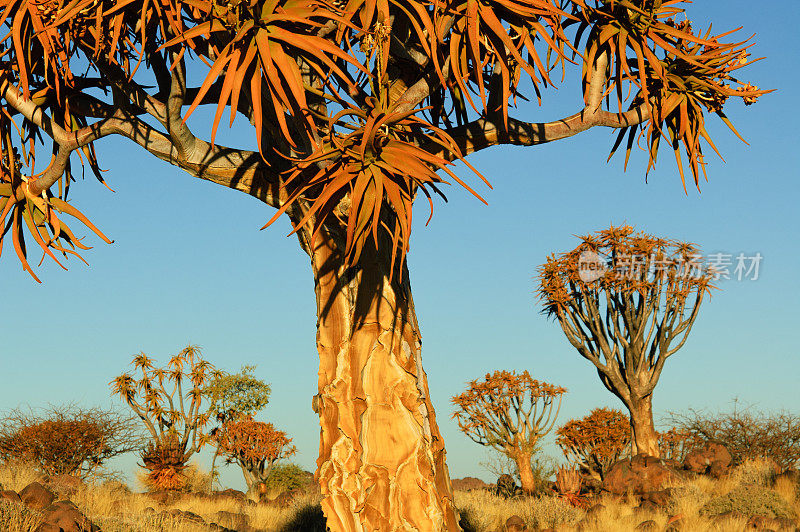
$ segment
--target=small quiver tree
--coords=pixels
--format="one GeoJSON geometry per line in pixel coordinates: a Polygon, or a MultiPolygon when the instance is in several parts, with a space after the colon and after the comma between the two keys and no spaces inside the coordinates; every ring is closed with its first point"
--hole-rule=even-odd
{"type": "Polygon", "coordinates": [[[628,417],[619,410],[604,408],[596,408],[588,415],[580,419],[570,420],[556,431],[557,438],[556,442],[563,452],[568,461],[578,466],[585,474],[601,480],[612,464],[622,458],[629,449],[631,439],[630,422],[628,417]]]}
{"type": "MultiPolygon", "coordinates": [[[[210,403],[209,408],[210,415],[218,421],[220,425],[211,432],[217,431],[227,422],[243,417],[252,416],[267,406],[271,392],[271,386],[253,375],[256,365],[244,365],[238,373],[233,374],[222,371],[217,371],[210,382],[205,388],[204,393],[209,399],[210,403]]],[[[212,489],[216,473],[216,461],[221,451],[218,444],[212,460],[211,473],[212,482],[208,489],[212,489]]]]}
{"type": "Polygon", "coordinates": [[[514,372],[496,371],[492,374],[487,373],[483,381],[474,380],[469,383],[467,391],[451,399],[457,408],[453,415],[461,431],[476,443],[493,448],[512,459],[518,468],[522,488],[531,493],[535,488],[536,480],[533,473],[531,462],[539,440],[552,430],[560,408],[562,396],[567,389],[533,379],[527,371],[518,375],[514,372]]]}
{"type": "Polygon", "coordinates": [[[558,255],[551,255],[540,269],[539,295],[544,302],[546,313],[557,319],[568,339],[581,355],[594,365],[604,386],[620,399],[630,411],[634,454],[642,453],[660,456],[652,411],[652,395],[666,361],[684,345],[695,321],[713,275],[699,260],[700,255],[694,245],[635,232],[631,226],[613,227],[584,237],[581,243],[572,251],[558,255]]]}
{"type": "Polygon", "coordinates": [[[276,430],[271,423],[258,422],[249,417],[242,417],[224,423],[221,428],[214,430],[213,439],[217,442],[219,451],[225,457],[228,463],[236,463],[241,467],[248,489],[248,495],[257,495],[258,488],[265,483],[275,463],[296,453],[296,447],[290,444],[292,439],[287,437],[285,432],[276,430]]]}
{"type": "Polygon", "coordinates": [[[133,357],[134,373],[140,373],[138,380],[131,372],[121,375],[111,382],[112,395],[119,395],[143,422],[151,438],[142,455],[143,467],[148,470],[147,482],[153,489],[179,490],[184,484],[182,473],[192,455],[200,451],[207,439],[204,430],[211,414],[202,410],[204,389],[214,373],[213,365],[202,359],[201,350],[195,346],[187,346],[178,354],[172,357],[165,368],[156,368],[153,364],[153,359],[142,353],[133,357]]]}

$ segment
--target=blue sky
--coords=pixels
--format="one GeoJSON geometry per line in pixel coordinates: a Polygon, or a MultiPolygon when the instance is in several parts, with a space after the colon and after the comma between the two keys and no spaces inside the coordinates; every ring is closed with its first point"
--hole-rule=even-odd
{"type": "MultiPolygon", "coordinates": [[[[614,137],[610,130],[594,130],[560,142],[533,148],[499,147],[476,154],[470,161],[489,178],[495,189],[480,189],[490,204],[486,207],[462,190],[450,189],[448,204],[438,202],[432,223],[424,228],[425,211],[419,210],[408,260],[423,340],[423,358],[453,477],[489,475],[479,466],[486,452],[457,431],[448,398],[463,391],[466,382],[496,369],[530,370],[534,377],[567,387],[559,422],[583,415],[596,406],[622,406],[602,386],[589,363],[578,356],[555,323],[542,316],[534,294],[534,273],[548,253],[568,250],[578,244],[574,236],[625,222],[656,235],[696,242],[705,253],[762,254],[758,281],[725,281],[705,305],[686,346],[668,362],[653,400],[657,415],[688,408],[729,409],[734,398],[767,410],[798,408],[800,367],[795,336],[798,312],[798,162],[796,126],[798,119],[797,30],[800,4],[787,0],[771,2],[754,14],[752,2],[712,0],[688,7],[696,26],[713,19],[716,32],[746,25],[741,36],[758,33],[754,55],[768,58],[746,70],[746,78],[760,87],[779,89],[749,108],[734,100],[725,108],[751,146],[742,144],[713,116],[708,127],[727,162],[708,155],[710,181],[684,194],[671,153],[663,152],[659,167],[644,181],[645,160],[635,155],[626,174],[620,158],[605,162],[614,137]]],[[[300,451],[295,461],[313,471],[320,429],[310,401],[316,390],[315,309],[309,260],[288,233],[288,221],[259,232],[272,210],[250,197],[196,180],[115,138],[98,145],[113,194],[89,178],[76,184],[73,199],[113,240],[112,246],[94,239],[95,248],[86,254],[89,268],[72,259],[67,273],[48,264],[37,271],[45,284],[37,285],[21,269],[9,247],[0,261],[3,318],[0,324],[0,411],[26,404],[34,407],[71,402],[87,405],[122,406],[109,397],[108,381],[128,367],[132,354],[143,351],[163,362],[189,342],[200,345],[211,362],[231,372],[244,364],[257,364],[256,374],[273,385],[272,401],[261,417],[287,431],[300,451]]],[[[549,120],[575,112],[580,100],[574,77],[557,91],[547,91],[543,108],[525,108],[527,120],[549,120]]],[[[223,477],[230,486],[241,487],[241,475],[233,469],[223,477]]],[[[136,459],[129,457],[115,464],[130,475],[136,459]]],[[[558,457],[558,449],[548,443],[546,451],[558,457]]]]}

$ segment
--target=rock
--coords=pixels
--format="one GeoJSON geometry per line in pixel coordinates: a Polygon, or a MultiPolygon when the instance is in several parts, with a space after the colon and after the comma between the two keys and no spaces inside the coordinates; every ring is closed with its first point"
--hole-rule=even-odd
{"type": "Polygon", "coordinates": [[[154,501],[160,504],[165,506],[173,504],[182,498],[183,495],[180,492],[168,490],[156,490],[158,491],[148,492],[146,495],[154,501]]]}
{"type": "Polygon", "coordinates": [[[603,490],[618,495],[622,495],[628,493],[641,494],[660,490],[666,484],[681,479],[681,475],[675,470],[666,466],[657,458],[640,454],[628,459],[621,460],[612,465],[606,474],[603,483],[603,490]]]}
{"type": "Polygon", "coordinates": [[[88,518],[70,501],[65,500],[61,500],[51,504],[43,510],[44,515],[42,523],[36,528],[36,532],[98,532],[100,529],[88,518]]]}
{"type": "Polygon", "coordinates": [[[635,530],[644,531],[654,531],[658,529],[657,523],[653,520],[648,520],[642,522],[634,528],[635,530]]]}
{"type": "Polygon", "coordinates": [[[19,495],[15,491],[9,490],[2,490],[0,493],[0,500],[8,500],[12,502],[20,503],[22,502],[19,495]]]}
{"type": "Polygon", "coordinates": [[[503,530],[506,532],[523,532],[528,530],[527,526],[524,521],[519,515],[513,515],[507,519],[503,530]]]}
{"type": "Polygon", "coordinates": [[[272,505],[277,506],[281,508],[285,508],[291,505],[294,499],[294,495],[288,491],[284,491],[274,498],[271,502],[272,505]]]}
{"type": "Polygon", "coordinates": [[[460,479],[453,479],[451,482],[452,489],[455,491],[467,491],[480,490],[489,488],[489,485],[477,478],[473,477],[465,477],[460,479]]]}
{"type": "Polygon", "coordinates": [[[682,513],[677,515],[669,516],[666,523],[665,532],[675,532],[683,530],[685,527],[685,519],[682,513]]]}
{"type": "Polygon", "coordinates": [[[23,488],[19,493],[19,497],[24,504],[30,508],[35,509],[43,509],[51,505],[56,498],[56,495],[38,482],[34,482],[23,488]]]}
{"type": "Polygon", "coordinates": [[[517,485],[515,481],[511,475],[504,474],[499,476],[496,485],[496,489],[497,495],[505,497],[511,497],[515,495],[517,491],[517,485]]]}
{"type": "Polygon", "coordinates": [[[216,500],[225,499],[231,499],[235,500],[239,502],[244,502],[246,499],[246,494],[242,491],[231,489],[228,489],[220,491],[214,492],[211,496],[211,498],[216,500]]]}
{"type": "Polygon", "coordinates": [[[715,478],[719,478],[728,471],[732,460],[729,452],[722,444],[710,442],[703,447],[689,452],[684,459],[683,468],[691,472],[698,474],[708,474],[715,478]]]}
{"type": "Polygon", "coordinates": [[[249,527],[249,517],[244,514],[225,511],[218,511],[214,517],[214,522],[217,524],[230,529],[237,530],[241,530],[249,527]]]}
{"type": "Polygon", "coordinates": [[[666,488],[666,489],[644,493],[642,495],[642,500],[647,501],[659,507],[665,507],[671,502],[672,496],[672,488],[666,488]]]}
{"type": "Polygon", "coordinates": [[[745,526],[745,530],[759,530],[763,531],[769,529],[775,531],[790,531],[794,532],[797,528],[796,524],[793,520],[785,518],[774,518],[763,516],[752,516],[747,522],[745,526]]]}
{"type": "Polygon", "coordinates": [[[183,521],[191,522],[199,524],[205,524],[205,520],[199,515],[189,511],[184,511],[177,509],[170,509],[161,513],[174,517],[173,518],[183,521]]]}
{"type": "Polygon", "coordinates": [[[636,512],[656,513],[659,512],[660,508],[659,506],[648,500],[644,500],[633,510],[636,512]]]}

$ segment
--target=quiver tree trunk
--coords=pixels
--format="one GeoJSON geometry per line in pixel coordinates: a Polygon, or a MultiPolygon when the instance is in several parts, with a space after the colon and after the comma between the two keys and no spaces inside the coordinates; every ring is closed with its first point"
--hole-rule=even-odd
{"type": "Polygon", "coordinates": [[[532,493],[536,487],[536,481],[533,473],[531,459],[532,461],[532,453],[524,450],[513,451],[513,459],[517,467],[519,473],[521,486],[526,493],[532,493]]]}
{"type": "Polygon", "coordinates": [[[629,405],[632,434],[632,455],[641,454],[645,454],[656,457],[660,457],[660,450],[658,444],[658,436],[655,428],[652,409],[652,395],[648,395],[641,398],[632,398],[629,405]]]}
{"type": "Polygon", "coordinates": [[[342,251],[344,240],[327,234],[319,237],[311,253],[318,310],[319,393],[314,400],[314,409],[320,415],[321,435],[317,474],[323,496],[322,507],[331,531],[459,531],[445,459],[445,450],[429,395],[426,375],[421,364],[421,339],[415,315],[406,268],[394,270],[394,280],[389,281],[390,264],[386,253],[377,253],[369,240],[356,267],[345,268],[342,251]]]}

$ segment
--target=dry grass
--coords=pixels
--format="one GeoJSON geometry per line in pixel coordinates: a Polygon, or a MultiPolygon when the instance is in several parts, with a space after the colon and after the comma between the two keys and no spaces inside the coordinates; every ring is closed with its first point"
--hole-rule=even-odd
{"type": "MultiPolygon", "coordinates": [[[[586,510],[574,508],[564,501],[554,497],[503,499],[485,491],[457,492],[454,497],[466,532],[493,532],[500,529],[511,515],[520,515],[532,531],[538,528],[554,528],[560,531],[613,532],[635,529],[640,523],[650,520],[655,522],[657,530],[666,530],[670,516],[681,516],[681,532],[706,531],[742,531],[748,516],[720,517],[708,514],[708,508],[720,507],[720,500],[742,505],[738,509],[746,511],[752,500],[737,499],[734,494],[755,492],[771,504],[779,504],[794,517],[800,516],[800,487],[787,479],[778,479],[773,486],[774,475],[768,463],[747,462],[721,480],[700,477],[673,485],[673,499],[667,508],[654,512],[636,510],[636,501],[602,497],[590,503],[605,506],[587,516],[586,510]]],[[[291,507],[284,509],[262,504],[241,503],[230,499],[214,500],[189,494],[173,504],[162,506],[145,494],[132,493],[119,481],[83,486],[70,499],[105,532],[194,532],[208,529],[166,513],[170,510],[179,510],[199,515],[208,523],[220,521],[219,511],[245,515],[254,529],[271,532],[324,531],[318,496],[301,496],[291,507]]],[[[41,514],[11,503],[0,502],[0,530],[12,532],[32,532],[41,520],[41,514]]],[[[39,475],[26,468],[18,466],[14,468],[0,467],[0,483],[7,489],[20,490],[31,481],[40,479],[39,475]]]]}

